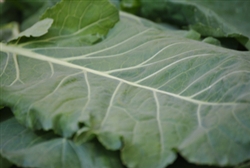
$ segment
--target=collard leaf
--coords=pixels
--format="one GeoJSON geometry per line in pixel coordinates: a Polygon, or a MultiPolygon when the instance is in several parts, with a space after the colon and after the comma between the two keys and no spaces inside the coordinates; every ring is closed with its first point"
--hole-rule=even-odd
{"type": "Polygon", "coordinates": [[[58,3],[53,7],[49,9],[42,15],[41,19],[50,18],[54,19],[54,23],[51,28],[48,34],[43,38],[46,39],[50,38],[50,42],[58,43],[56,45],[68,45],[70,44],[60,43],[60,42],[69,37],[72,38],[80,44],[85,43],[91,44],[103,38],[119,19],[118,11],[108,0],[90,1],[81,1],[63,0],[58,3]]]}
{"type": "Polygon", "coordinates": [[[240,41],[245,47],[249,49],[250,29],[249,15],[249,11],[250,1],[241,1],[229,0],[225,1],[219,0],[220,1],[202,0],[177,0],[179,1],[171,0],[157,0],[153,2],[146,0],[141,0],[141,15],[146,17],[153,18],[160,18],[163,20],[171,20],[176,23],[183,26],[189,26],[190,28],[195,30],[204,36],[223,37],[234,37],[240,41]]]}
{"type": "MultiPolygon", "coordinates": [[[[56,167],[65,168],[69,167],[80,168],[121,168],[123,167],[116,153],[105,150],[100,144],[96,143],[86,143],[81,145],[77,145],[73,142],[65,138],[56,137],[53,133],[49,132],[45,132],[35,133],[19,124],[14,117],[11,118],[0,123],[0,128],[1,130],[0,135],[1,139],[0,150],[2,156],[3,156],[15,164],[19,166],[26,167],[56,167]]],[[[7,166],[7,162],[0,162],[6,166],[7,166]]]]}
{"type": "MultiPolygon", "coordinates": [[[[49,38],[49,43],[59,46],[69,46],[73,43],[71,41],[75,41],[73,46],[89,45],[97,42],[102,40],[108,32],[114,25],[119,19],[118,11],[115,6],[111,4],[108,0],[92,1],[79,1],[63,0],[54,6],[45,11],[45,13],[41,16],[41,20],[53,19],[53,23],[47,33],[38,41],[34,39],[36,43],[39,43],[40,45],[47,44],[49,38]],[[67,39],[69,38],[72,40],[70,41],[67,39]]],[[[44,23],[44,21],[40,21],[24,32],[21,36],[40,33],[36,31],[38,26],[35,25],[39,24],[44,23]]],[[[28,40],[32,43],[32,39],[22,39],[21,43],[28,40]]],[[[49,29],[47,22],[44,25],[49,29]]],[[[46,30],[45,28],[41,30],[46,30]]],[[[51,24],[51,20],[49,21],[51,24]]],[[[47,6],[47,4],[44,5],[47,6]]]]}
{"type": "Polygon", "coordinates": [[[162,30],[137,17],[121,13],[121,20],[109,33],[106,39],[99,43],[92,46],[80,46],[72,40],[75,36],[67,35],[66,43],[71,45],[62,48],[44,37],[18,45],[9,45],[1,44],[1,90],[0,104],[11,107],[19,121],[34,129],[52,129],[66,137],[71,136],[80,129],[86,135],[95,135],[108,149],[118,149],[122,143],[121,153],[123,161],[129,168],[162,168],[171,163],[176,157],[175,151],[177,150],[189,161],[201,164],[226,165],[235,165],[250,158],[250,52],[239,52],[180,37],[174,30],[162,30]],[[79,123],[84,123],[86,128],[79,129],[79,123]]]}
{"type": "Polygon", "coordinates": [[[202,40],[202,41],[207,43],[219,46],[221,46],[221,45],[220,41],[212,37],[208,37],[202,40]]]}
{"type": "Polygon", "coordinates": [[[38,37],[43,35],[47,33],[49,28],[50,28],[53,22],[53,19],[47,18],[45,19],[40,21],[35,24],[29,28],[24,31],[20,33],[15,37],[14,36],[13,40],[16,39],[17,39],[24,36],[29,37],[38,37]]]}

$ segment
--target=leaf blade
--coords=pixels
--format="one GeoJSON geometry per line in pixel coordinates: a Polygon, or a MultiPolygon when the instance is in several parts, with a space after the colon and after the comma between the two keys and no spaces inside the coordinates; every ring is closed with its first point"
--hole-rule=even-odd
{"type": "Polygon", "coordinates": [[[118,158],[116,154],[105,150],[104,148],[97,143],[86,143],[81,145],[77,145],[70,140],[63,138],[57,137],[52,133],[45,132],[47,133],[35,133],[22,126],[13,117],[0,123],[1,133],[1,155],[7,158],[13,163],[20,166],[25,167],[66,167],[70,166],[82,168],[84,167],[88,167],[92,168],[97,167],[123,167],[118,158]]]}
{"type": "MultiPolygon", "coordinates": [[[[20,77],[25,85],[17,80],[12,86],[8,86],[17,78],[10,79],[1,87],[1,91],[6,97],[1,99],[2,103],[9,106],[16,106],[14,112],[17,118],[28,126],[34,128],[52,129],[65,136],[70,136],[79,129],[77,123],[82,121],[86,126],[89,134],[94,134],[110,149],[116,149],[122,138],[124,144],[122,151],[123,161],[130,167],[163,167],[175,160],[175,152],[171,151],[174,148],[182,152],[191,161],[203,164],[228,165],[241,162],[249,158],[249,148],[247,144],[250,139],[248,133],[250,126],[249,105],[249,52],[238,52],[186,39],[170,30],[160,30],[154,27],[148,27],[136,17],[121,16],[121,20],[111,31],[105,40],[93,46],[70,47],[64,48],[51,45],[35,47],[30,45],[10,46],[2,45],[5,52],[10,52],[22,55],[18,63],[30,61],[35,58],[37,68],[41,63],[42,67],[37,69],[46,69],[42,76],[37,77],[33,76],[33,80],[20,77]],[[207,146],[208,142],[203,139],[208,135],[207,131],[211,137],[221,136],[212,143],[219,145],[225,138],[227,143],[242,152],[241,158],[233,157],[234,152],[225,146],[218,148],[205,147],[206,151],[215,150],[220,156],[210,155],[210,157],[203,160],[199,160],[200,155],[205,158],[204,153],[197,155],[194,151],[201,145],[207,146]],[[189,147],[185,145],[191,142],[200,142],[189,147]],[[216,132],[226,131],[227,136],[216,132]],[[106,133],[110,139],[101,136],[106,133]],[[196,132],[198,128],[198,136],[193,136],[196,132]],[[58,95],[68,95],[65,97],[58,97],[58,95]],[[230,125],[224,120],[229,119],[230,125]],[[23,99],[20,100],[20,92],[23,99]],[[227,157],[232,159],[226,161],[227,157]],[[53,71],[49,66],[53,67],[53,71]]],[[[20,72],[25,72],[25,69],[33,69],[27,66],[22,66],[20,72]]]]}

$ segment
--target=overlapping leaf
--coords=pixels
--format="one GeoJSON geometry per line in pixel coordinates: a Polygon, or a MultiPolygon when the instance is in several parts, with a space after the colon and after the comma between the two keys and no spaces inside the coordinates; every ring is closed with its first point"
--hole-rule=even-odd
{"type": "MultiPolygon", "coordinates": [[[[0,155],[6,158],[17,165],[24,167],[49,167],[66,168],[70,167],[79,168],[98,168],[96,167],[105,168],[119,168],[123,167],[118,157],[117,153],[108,151],[103,148],[100,144],[96,143],[86,143],[81,145],[77,145],[70,140],[63,138],[58,137],[50,132],[37,132],[35,133],[19,124],[14,117],[12,117],[0,123],[0,135],[1,139],[0,148],[0,155]]],[[[1,160],[2,167],[7,167],[9,163],[5,160],[1,160]]]]}
{"type": "MultiPolygon", "coordinates": [[[[53,23],[48,33],[41,37],[40,40],[41,45],[44,44],[51,44],[59,46],[68,46],[72,45],[71,41],[75,41],[73,46],[82,45],[89,45],[97,42],[103,39],[108,32],[114,25],[119,19],[118,12],[115,6],[111,5],[108,0],[92,1],[79,1],[63,0],[54,6],[46,11],[41,17],[42,20],[48,19],[53,19],[53,23]],[[66,39],[70,38],[71,40],[70,42],[66,39]]],[[[30,30],[26,30],[25,34],[32,33],[31,31],[35,29],[33,28],[30,30]]],[[[28,39],[22,39],[22,42],[27,40],[28,39]]],[[[32,38],[28,41],[31,42],[32,38]]]]}
{"type": "Polygon", "coordinates": [[[47,33],[49,28],[50,28],[53,22],[53,19],[46,18],[46,19],[40,21],[35,24],[31,27],[20,33],[13,38],[16,39],[26,36],[27,37],[38,37],[43,35],[47,33]]]}
{"type": "MultiPolygon", "coordinates": [[[[54,129],[58,133],[67,137],[72,136],[75,132],[83,130],[84,134],[94,134],[108,149],[121,149],[122,159],[127,166],[133,168],[162,168],[175,159],[175,150],[177,150],[190,161],[204,164],[233,165],[250,158],[250,61],[249,52],[238,52],[186,39],[169,30],[160,30],[153,24],[127,14],[121,13],[121,20],[109,33],[106,39],[99,43],[92,46],[75,46],[69,34],[65,40],[67,44],[72,43],[67,47],[61,47],[54,44],[44,37],[40,39],[18,45],[9,45],[1,44],[1,104],[11,107],[19,121],[32,128],[54,129]],[[85,128],[79,128],[78,123],[85,123],[85,128]]],[[[83,134],[76,134],[80,137],[83,134]]]]}

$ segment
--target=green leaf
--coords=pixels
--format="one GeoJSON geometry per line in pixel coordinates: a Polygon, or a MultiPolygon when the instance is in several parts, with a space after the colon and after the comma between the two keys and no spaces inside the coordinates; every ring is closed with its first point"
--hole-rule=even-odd
{"type": "Polygon", "coordinates": [[[201,41],[203,41],[203,42],[215,45],[220,46],[221,46],[221,45],[220,41],[215,38],[211,37],[207,37],[201,41]]]}
{"type": "Polygon", "coordinates": [[[176,157],[176,150],[188,160],[197,164],[220,165],[235,165],[250,158],[250,56],[250,52],[239,52],[184,38],[180,33],[173,30],[162,29],[150,22],[121,12],[121,19],[102,42],[91,46],[81,45],[74,41],[75,34],[67,35],[67,39],[57,38],[59,44],[54,44],[54,39],[42,37],[16,45],[9,45],[1,44],[1,69],[0,105],[11,107],[17,119],[28,127],[35,129],[52,129],[56,132],[66,137],[70,137],[80,130],[87,136],[94,135],[109,149],[117,149],[121,146],[121,156],[124,163],[130,168],[163,168],[174,161],[176,157]],[[61,47],[61,40],[69,45],[61,47]],[[79,127],[79,123],[85,123],[84,128],[79,127]]]}
{"type": "Polygon", "coordinates": [[[106,131],[98,133],[98,140],[103,144],[105,145],[103,146],[107,146],[105,147],[111,150],[117,150],[121,148],[122,146],[121,138],[118,134],[117,136],[117,133],[109,132],[104,132],[106,131]]]}
{"type": "MultiPolygon", "coordinates": [[[[146,0],[141,0],[141,15],[146,17],[153,18],[158,17],[165,21],[169,20],[183,26],[188,26],[192,29],[195,30],[204,36],[223,37],[228,37],[243,38],[250,39],[250,32],[249,11],[250,1],[241,1],[229,0],[225,1],[221,0],[216,1],[206,0],[177,0],[179,1],[171,0],[158,0],[153,2],[146,0]]],[[[248,46],[243,43],[242,44],[250,50],[249,46],[248,46]]]]}
{"type": "Polygon", "coordinates": [[[200,40],[201,35],[197,32],[193,30],[191,30],[187,32],[185,36],[187,38],[195,40],[200,40]]]}
{"type": "MultiPolygon", "coordinates": [[[[42,15],[41,19],[50,18],[54,20],[54,22],[48,34],[43,38],[46,39],[51,38],[50,42],[58,43],[56,45],[60,45],[60,41],[69,37],[74,39],[76,41],[81,45],[84,43],[91,44],[103,38],[119,19],[118,11],[108,0],[90,1],[81,1],[63,0],[58,3],[53,7],[49,9],[42,15]]],[[[61,45],[66,45],[65,43],[61,45]]]]}
{"type": "MultiPolygon", "coordinates": [[[[72,44],[72,42],[68,40],[69,36],[74,42],[74,46],[79,45],[79,46],[92,44],[102,40],[108,32],[114,25],[119,19],[118,10],[108,0],[92,1],[79,1],[63,0],[54,6],[48,9],[47,9],[40,19],[44,21],[38,22],[30,28],[24,31],[20,36],[29,36],[31,35],[35,37],[42,35],[45,35],[40,39],[42,44],[44,40],[50,39],[50,43],[53,43],[59,46],[68,46],[72,44]],[[52,20],[48,21],[48,19],[53,19],[53,24],[51,25],[52,20]],[[47,32],[48,28],[50,28],[48,34],[47,32]],[[44,31],[36,31],[40,29],[44,31]],[[43,25],[41,28],[41,23],[43,25]]],[[[27,39],[22,39],[21,43],[27,41],[27,39]]],[[[50,6],[52,5],[47,3],[43,6],[50,6]]],[[[40,11],[44,11],[43,7],[40,11]]],[[[30,43],[32,39],[28,39],[30,43]]],[[[34,15],[37,17],[38,14],[34,15]]]]}
{"type": "MultiPolygon", "coordinates": [[[[123,167],[117,156],[117,153],[108,151],[103,148],[100,144],[91,142],[92,143],[86,143],[81,145],[77,145],[73,142],[65,138],[56,137],[53,133],[49,132],[34,132],[22,126],[13,118],[13,117],[0,123],[0,128],[1,130],[0,135],[1,139],[0,150],[0,154],[15,164],[19,166],[26,167],[55,167],[66,168],[70,167],[79,168],[121,168],[123,167]]],[[[1,162],[2,164],[6,164],[5,162],[1,162]]]]}
{"type": "Polygon", "coordinates": [[[15,37],[14,36],[13,40],[16,39],[17,39],[24,36],[29,37],[38,37],[43,35],[47,33],[49,28],[50,28],[53,22],[53,19],[46,18],[46,19],[40,21],[35,24],[31,27],[20,33],[15,37]]]}

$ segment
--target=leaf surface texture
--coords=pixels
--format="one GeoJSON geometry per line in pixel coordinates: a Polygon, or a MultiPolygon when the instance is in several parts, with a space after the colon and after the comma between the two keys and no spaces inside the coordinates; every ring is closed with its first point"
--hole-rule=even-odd
{"type": "Polygon", "coordinates": [[[58,46],[47,36],[16,45],[9,45],[1,44],[0,71],[1,90],[0,105],[11,107],[18,121],[33,129],[52,129],[63,136],[68,137],[83,129],[97,137],[106,148],[115,150],[121,148],[122,161],[130,168],[162,168],[174,161],[176,156],[174,149],[178,150],[189,161],[202,164],[229,165],[234,165],[250,158],[250,61],[249,52],[239,52],[184,38],[173,30],[164,30],[160,29],[152,23],[125,13],[120,13],[120,21],[109,32],[106,39],[94,45],[78,45],[85,43],[71,41],[76,37],[71,34],[62,40],[64,44],[71,44],[68,46],[61,46],[61,37],[58,46]],[[78,123],[85,123],[84,129],[79,127],[78,123]]]}

